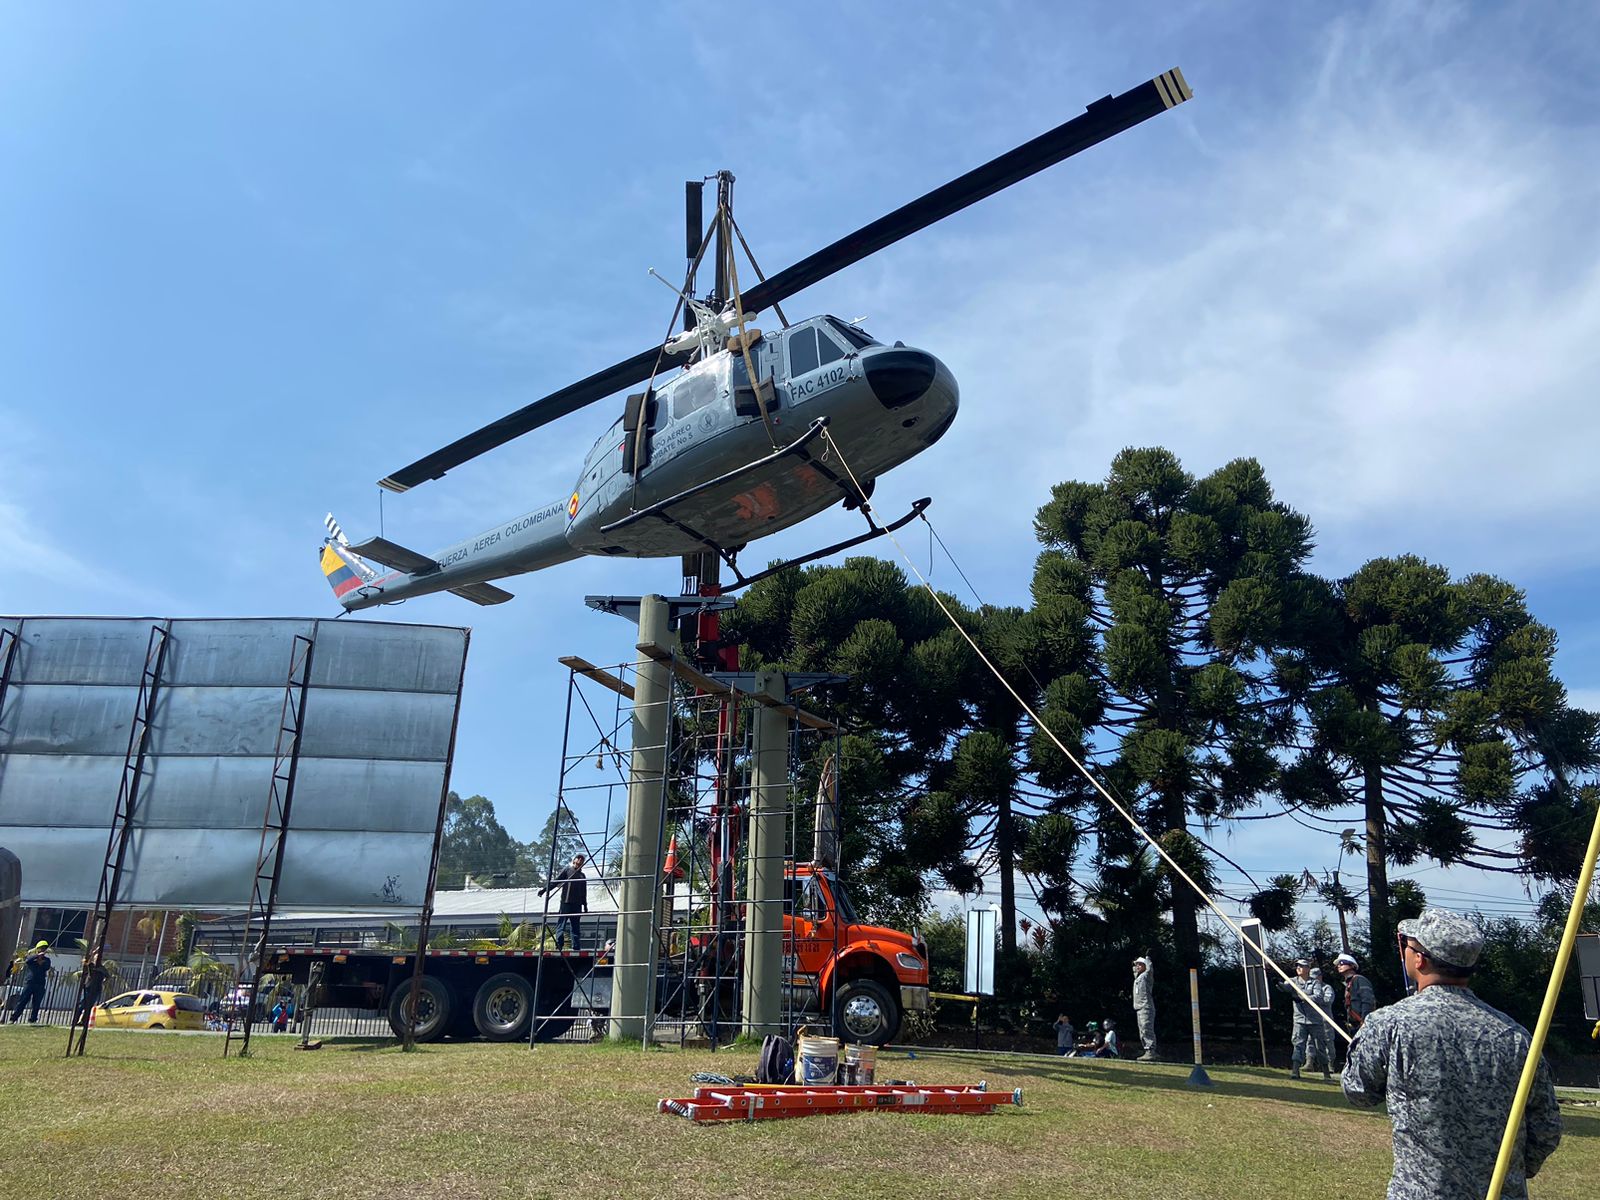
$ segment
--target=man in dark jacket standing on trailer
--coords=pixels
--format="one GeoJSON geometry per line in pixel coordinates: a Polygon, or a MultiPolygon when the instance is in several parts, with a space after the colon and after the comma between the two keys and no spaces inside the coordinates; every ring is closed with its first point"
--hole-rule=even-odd
{"type": "Polygon", "coordinates": [[[552,882],[542,890],[547,897],[552,890],[561,889],[556,930],[556,949],[563,949],[564,941],[574,949],[579,947],[579,915],[587,911],[587,878],[582,868],[586,861],[585,856],[580,853],[573,856],[570,866],[560,871],[552,882]]]}

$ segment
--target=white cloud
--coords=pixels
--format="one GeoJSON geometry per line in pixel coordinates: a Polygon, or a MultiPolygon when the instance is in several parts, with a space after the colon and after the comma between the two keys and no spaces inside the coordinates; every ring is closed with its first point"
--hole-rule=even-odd
{"type": "Polygon", "coordinates": [[[53,584],[74,585],[93,575],[92,568],[50,541],[37,527],[20,505],[0,500],[0,562],[5,562],[8,573],[14,572],[18,575],[31,575],[53,584]]]}
{"type": "MultiPolygon", "coordinates": [[[[1416,549],[1461,570],[1537,570],[1600,550],[1591,514],[1600,491],[1589,463],[1600,417],[1589,395],[1600,368],[1600,241],[1591,219],[1600,195],[1594,127],[1556,125],[1532,95],[1505,83],[1462,85],[1482,45],[1462,48],[1448,11],[1386,8],[1370,28],[1336,24],[1321,65],[1322,86],[1249,126],[1206,95],[1158,121],[1182,121],[1205,134],[1206,159],[1175,157],[1171,180],[1111,173],[1086,187],[1069,219],[1038,213],[1012,233],[945,243],[942,261],[898,267],[885,286],[941,299],[921,306],[927,344],[956,365],[964,384],[963,415],[952,435],[975,460],[1008,463],[1009,492],[1031,507],[1060,478],[1098,476],[1121,445],[1165,444],[1201,473],[1240,453],[1260,457],[1282,496],[1318,523],[1325,570],[1346,570],[1370,555],[1416,549]],[[976,262],[1016,265],[1003,273],[973,271],[976,262]],[[940,286],[947,271],[963,284],[940,286]]],[[[968,526],[993,514],[991,480],[946,473],[936,509],[968,526]]]]}

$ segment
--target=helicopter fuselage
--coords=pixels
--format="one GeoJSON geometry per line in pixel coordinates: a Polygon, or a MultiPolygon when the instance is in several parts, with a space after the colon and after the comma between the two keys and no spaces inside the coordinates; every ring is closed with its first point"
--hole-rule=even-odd
{"type": "Polygon", "coordinates": [[[857,487],[869,494],[874,479],[931,446],[949,428],[959,405],[958,385],[948,369],[929,353],[900,345],[884,346],[835,317],[814,317],[766,338],[751,334],[748,360],[761,386],[752,386],[743,352],[725,349],[703,358],[629,403],[628,410],[593,444],[569,498],[554,501],[422,559],[424,569],[375,574],[339,597],[346,609],[358,609],[534,571],[582,556],[669,557],[715,548],[731,552],[843,502],[858,502],[857,487]],[[808,453],[774,458],[774,452],[796,441],[821,417],[839,454],[818,443],[808,453]],[[630,521],[629,517],[651,508],[656,514],[630,521]]]}
{"type": "Polygon", "coordinates": [[[620,420],[594,445],[569,504],[577,508],[566,534],[568,543],[587,554],[642,557],[673,556],[717,546],[730,550],[814,516],[852,495],[851,472],[861,488],[934,443],[950,425],[958,405],[958,385],[945,367],[925,351],[876,344],[843,346],[849,327],[828,317],[791,327],[781,338],[761,339],[750,350],[757,378],[772,381],[764,421],[741,354],[724,350],[685,369],[640,413],[641,427],[648,427],[648,461],[634,471],[625,424],[620,420]],[[818,465],[802,455],[736,477],[667,508],[660,517],[612,527],[630,515],[679,495],[692,486],[757,461],[799,437],[813,422],[824,418],[849,467],[834,457],[818,465]],[[815,338],[825,360],[817,361],[801,340],[815,338]]]}

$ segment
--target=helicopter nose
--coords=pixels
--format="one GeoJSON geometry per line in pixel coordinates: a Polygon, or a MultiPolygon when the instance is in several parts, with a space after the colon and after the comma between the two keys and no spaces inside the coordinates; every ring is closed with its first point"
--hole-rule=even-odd
{"type": "Polygon", "coordinates": [[[938,365],[933,356],[923,351],[905,348],[895,348],[881,351],[863,358],[863,367],[866,378],[876,398],[890,409],[900,408],[921,398],[933,384],[938,365]]]}

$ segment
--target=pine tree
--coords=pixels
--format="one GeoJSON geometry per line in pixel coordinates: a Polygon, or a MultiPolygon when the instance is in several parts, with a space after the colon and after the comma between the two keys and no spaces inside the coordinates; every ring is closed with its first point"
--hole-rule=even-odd
{"type": "MultiPolygon", "coordinates": [[[[1064,482],[1037,515],[1036,532],[1046,548],[1037,561],[1033,583],[1036,608],[1049,604],[1056,619],[1044,627],[1071,640],[1086,620],[1099,650],[1086,667],[1054,678],[1047,688],[1043,722],[1090,752],[1108,780],[1177,862],[1204,886],[1208,859],[1190,824],[1222,821],[1251,807],[1277,779],[1275,752],[1289,729],[1270,654],[1304,619],[1310,589],[1302,572],[1312,544],[1308,520],[1277,500],[1258,463],[1241,458],[1196,481],[1166,449],[1129,449],[1119,453],[1103,483],[1064,482]]],[[[1035,736],[1029,749],[1038,778],[1090,812],[1097,832],[1097,863],[1103,874],[1140,849],[1121,821],[1072,778],[1068,765],[1045,740],[1035,736]]],[[[1173,879],[1166,890],[1180,965],[1200,965],[1196,898],[1186,884],[1173,879]]]]}
{"type": "Polygon", "coordinates": [[[1387,971],[1397,914],[1389,878],[1390,865],[1411,865],[1421,858],[1560,882],[1577,872],[1570,841],[1558,833],[1593,811],[1593,794],[1575,778],[1600,762],[1600,727],[1594,715],[1571,708],[1553,669],[1556,635],[1529,616],[1524,594],[1502,580],[1479,574],[1453,582],[1447,569],[1414,556],[1375,559],[1322,593],[1323,619],[1308,626],[1294,686],[1307,718],[1301,753],[1283,775],[1283,796],[1289,804],[1326,815],[1357,805],[1364,821],[1368,924],[1374,961],[1387,971]],[[1485,845],[1485,835],[1511,846],[1485,845]]]}

